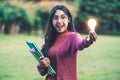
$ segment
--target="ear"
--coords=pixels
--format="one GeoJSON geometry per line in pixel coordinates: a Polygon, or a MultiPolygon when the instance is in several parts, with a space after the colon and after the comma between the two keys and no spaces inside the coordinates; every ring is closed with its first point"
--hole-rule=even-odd
{"type": "Polygon", "coordinates": [[[68,24],[71,20],[71,18],[68,18],[68,24]]]}

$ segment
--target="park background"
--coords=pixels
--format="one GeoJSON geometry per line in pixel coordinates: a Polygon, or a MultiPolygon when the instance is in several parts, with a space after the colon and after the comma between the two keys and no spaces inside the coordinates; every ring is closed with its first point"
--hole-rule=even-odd
{"type": "Polygon", "coordinates": [[[50,10],[56,5],[58,4],[62,4],[68,7],[70,10],[72,14],[76,29],[82,36],[83,37],[87,36],[89,29],[86,22],[90,18],[95,18],[97,21],[96,31],[98,35],[98,38],[96,42],[90,47],[80,52],[78,56],[78,74],[79,80],[120,80],[120,68],[119,70],[120,64],[120,12],[120,0],[0,0],[0,80],[44,80],[44,77],[40,76],[36,68],[37,62],[34,57],[30,54],[29,49],[25,42],[27,40],[31,40],[35,42],[39,47],[40,49],[44,41],[44,34],[46,30],[47,21],[48,19],[50,10]]]}

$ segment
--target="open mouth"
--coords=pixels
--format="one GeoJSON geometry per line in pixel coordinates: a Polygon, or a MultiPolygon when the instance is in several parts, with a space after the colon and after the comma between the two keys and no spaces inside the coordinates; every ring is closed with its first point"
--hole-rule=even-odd
{"type": "Polygon", "coordinates": [[[59,29],[63,27],[63,25],[59,26],[56,27],[59,28],[59,29]]]}
{"type": "Polygon", "coordinates": [[[57,23],[56,26],[55,26],[58,32],[63,32],[65,28],[65,24],[63,23],[57,23]]]}
{"type": "Polygon", "coordinates": [[[63,28],[64,26],[65,25],[58,24],[55,26],[59,29],[63,28]]]}

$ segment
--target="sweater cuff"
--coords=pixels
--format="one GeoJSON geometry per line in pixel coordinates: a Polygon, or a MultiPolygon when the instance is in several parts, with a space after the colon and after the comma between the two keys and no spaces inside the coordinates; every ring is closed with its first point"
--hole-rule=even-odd
{"type": "Polygon", "coordinates": [[[92,42],[94,41],[90,41],[89,37],[86,37],[86,41],[90,44],[94,43],[92,42]]]}
{"type": "Polygon", "coordinates": [[[38,66],[37,64],[37,69],[39,73],[39,74],[43,76],[47,74],[48,70],[48,68],[40,68],[39,64],[38,66]]]}

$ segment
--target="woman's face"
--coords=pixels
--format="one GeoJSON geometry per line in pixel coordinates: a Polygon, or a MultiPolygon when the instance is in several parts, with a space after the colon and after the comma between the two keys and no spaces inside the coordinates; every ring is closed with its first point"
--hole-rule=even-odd
{"type": "Polygon", "coordinates": [[[60,33],[64,32],[67,28],[68,26],[69,21],[70,23],[68,16],[61,10],[56,10],[56,11],[53,17],[53,25],[56,30],[60,33]]]}

